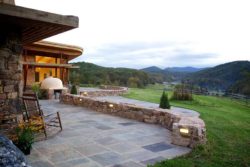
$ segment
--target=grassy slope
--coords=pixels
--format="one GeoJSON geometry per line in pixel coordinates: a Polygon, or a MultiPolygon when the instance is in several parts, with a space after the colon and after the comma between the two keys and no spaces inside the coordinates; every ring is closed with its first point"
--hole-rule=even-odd
{"type": "MultiPolygon", "coordinates": [[[[194,96],[195,100],[192,102],[170,101],[171,105],[178,106],[195,110],[201,114],[201,118],[205,121],[207,130],[207,135],[208,141],[206,145],[195,149],[188,155],[184,157],[176,158],[172,160],[164,161],[160,163],[155,165],[155,167],[172,166],[181,167],[194,167],[198,166],[211,167],[228,167],[230,166],[235,167],[239,167],[250,166],[250,108],[239,103],[226,98],[222,98],[203,96],[194,96]]],[[[158,103],[162,92],[161,90],[152,89],[152,87],[145,89],[130,89],[129,93],[124,96],[126,97],[141,100],[158,103]]]]}

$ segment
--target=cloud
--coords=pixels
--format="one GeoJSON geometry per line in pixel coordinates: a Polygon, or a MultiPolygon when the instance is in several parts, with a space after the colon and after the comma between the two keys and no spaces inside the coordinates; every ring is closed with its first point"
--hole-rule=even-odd
{"type": "Polygon", "coordinates": [[[213,53],[199,53],[195,52],[190,48],[191,44],[187,42],[183,43],[169,42],[157,42],[153,43],[145,42],[136,42],[132,43],[107,44],[96,49],[86,53],[85,55],[74,60],[74,62],[81,61],[91,62],[96,64],[105,66],[110,67],[125,67],[134,68],[138,69],[150,66],[158,66],[163,68],[167,67],[176,66],[188,66],[205,67],[210,66],[214,63],[210,62],[214,60],[219,56],[213,53]]]}
{"type": "Polygon", "coordinates": [[[200,67],[213,66],[222,63],[238,60],[250,60],[250,25],[247,20],[249,20],[250,13],[248,0],[243,0],[239,1],[217,0],[197,1],[199,0],[149,0],[145,1],[141,0],[126,0],[122,1],[112,0],[92,0],[76,1],[60,0],[60,2],[48,0],[39,1],[29,0],[16,0],[16,4],[23,6],[65,15],[74,15],[79,16],[79,28],[68,32],[57,35],[47,39],[56,42],[69,44],[83,47],[85,51],[83,55],[74,61],[87,61],[105,66],[141,68],[147,66],[156,65],[161,67],[172,66],[195,66],[200,67]]]}

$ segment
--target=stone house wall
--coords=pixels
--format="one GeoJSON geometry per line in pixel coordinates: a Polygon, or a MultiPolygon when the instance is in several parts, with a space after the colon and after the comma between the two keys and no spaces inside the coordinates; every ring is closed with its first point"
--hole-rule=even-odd
{"type": "Polygon", "coordinates": [[[21,58],[21,54],[22,48],[20,44],[20,34],[12,31],[8,29],[3,29],[2,30],[0,26],[1,35],[0,46],[0,133],[4,134],[9,135],[14,132],[18,122],[17,117],[20,113],[20,107],[19,98],[22,94],[23,82],[21,81],[22,77],[22,65],[20,62],[21,58]]]}

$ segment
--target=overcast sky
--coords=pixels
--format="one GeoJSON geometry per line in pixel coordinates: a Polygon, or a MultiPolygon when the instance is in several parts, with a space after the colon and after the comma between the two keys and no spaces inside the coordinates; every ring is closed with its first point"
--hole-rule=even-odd
{"type": "Polygon", "coordinates": [[[236,60],[250,60],[250,0],[34,0],[16,0],[17,5],[38,9],[60,14],[78,16],[80,20],[80,28],[46,39],[51,41],[81,46],[85,50],[83,55],[73,61],[84,61],[93,63],[104,66],[120,67],[141,68],[151,66],[167,67],[180,66],[185,66],[206,67],[236,60]]]}

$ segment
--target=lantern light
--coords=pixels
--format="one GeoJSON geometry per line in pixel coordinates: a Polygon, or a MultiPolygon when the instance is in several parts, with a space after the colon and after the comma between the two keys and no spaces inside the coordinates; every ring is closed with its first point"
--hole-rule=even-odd
{"type": "Polygon", "coordinates": [[[189,133],[189,129],[187,128],[180,128],[180,133],[184,134],[188,134],[189,133]]]}

